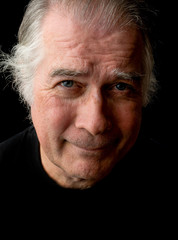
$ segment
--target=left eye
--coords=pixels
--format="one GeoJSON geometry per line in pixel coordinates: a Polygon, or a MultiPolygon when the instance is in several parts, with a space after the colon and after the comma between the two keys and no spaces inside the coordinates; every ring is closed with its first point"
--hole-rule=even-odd
{"type": "Polygon", "coordinates": [[[67,81],[62,81],[61,84],[63,87],[70,88],[74,85],[74,82],[71,80],[65,80],[67,81]]]}
{"type": "Polygon", "coordinates": [[[129,88],[129,85],[125,83],[121,82],[117,84],[116,87],[118,90],[123,91],[129,88]]]}

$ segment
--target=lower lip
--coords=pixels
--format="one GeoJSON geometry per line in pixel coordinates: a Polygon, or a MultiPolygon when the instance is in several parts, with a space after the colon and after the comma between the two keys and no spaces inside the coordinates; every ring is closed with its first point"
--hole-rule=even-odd
{"type": "Polygon", "coordinates": [[[107,148],[103,148],[91,149],[82,148],[78,147],[79,149],[90,152],[102,151],[106,149],[107,148]]]}
{"type": "Polygon", "coordinates": [[[78,149],[82,150],[83,151],[92,153],[96,152],[94,153],[98,152],[102,152],[108,150],[108,148],[109,146],[102,147],[100,148],[90,149],[84,148],[74,145],[72,145],[78,149]]]}

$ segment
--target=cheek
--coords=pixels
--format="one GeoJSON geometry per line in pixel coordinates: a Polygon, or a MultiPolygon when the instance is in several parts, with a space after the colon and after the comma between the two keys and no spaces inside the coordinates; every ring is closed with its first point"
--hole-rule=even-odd
{"type": "Polygon", "coordinates": [[[140,128],[142,116],[142,109],[141,105],[133,104],[129,104],[127,105],[123,105],[118,108],[116,112],[116,120],[119,127],[119,128],[123,134],[128,136],[133,134],[134,133],[137,135],[140,128]]]}
{"type": "Polygon", "coordinates": [[[49,131],[55,135],[56,134],[60,134],[66,130],[71,123],[72,125],[72,120],[74,117],[74,112],[75,112],[73,108],[70,104],[66,104],[62,101],[61,101],[59,97],[53,96],[48,99],[43,100],[45,99],[40,98],[35,101],[33,106],[32,107],[32,119],[37,129],[42,128],[41,130],[45,132],[49,131]]]}

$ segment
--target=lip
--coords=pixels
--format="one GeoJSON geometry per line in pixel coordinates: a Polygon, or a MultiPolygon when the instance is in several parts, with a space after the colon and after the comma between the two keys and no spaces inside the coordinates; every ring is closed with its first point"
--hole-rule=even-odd
{"type": "Polygon", "coordinates": [[[106,149],[108,147],[104,146],[106,147],[92,148],[85,148],[77,146],[76,147],[82,150],[91,152],[102,151],[106,149]]]}
{"type": "Polygon", "coordinates": [[[91,148],[86,147],[77,145],[75,144],[71,144],[74,146],[79,149],[83,151],[90,152],[102,152],[107,150],[112,147],[112,144],[111,143],[103,146],[101,146],[94,148],[93,147],[91,148]]]}

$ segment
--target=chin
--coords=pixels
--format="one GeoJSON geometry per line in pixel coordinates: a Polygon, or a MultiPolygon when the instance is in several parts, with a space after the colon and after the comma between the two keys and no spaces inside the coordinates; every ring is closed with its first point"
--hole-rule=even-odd
{"type": "Polygon", "coordinates": [[[112,163],[108,164],[109,161],[105,160],[107,164],[103,164],[105,163],[105,161],[101,162],[97,161],[99,162],[88,161],[84,160],[85,161],[80,161],[67,171],[66,169],[66,172],[68,176],[68,185],[72,188],[86,189],[91,187],[93,186],[102,179],[109,174],[112,168],[112,163]]]}

